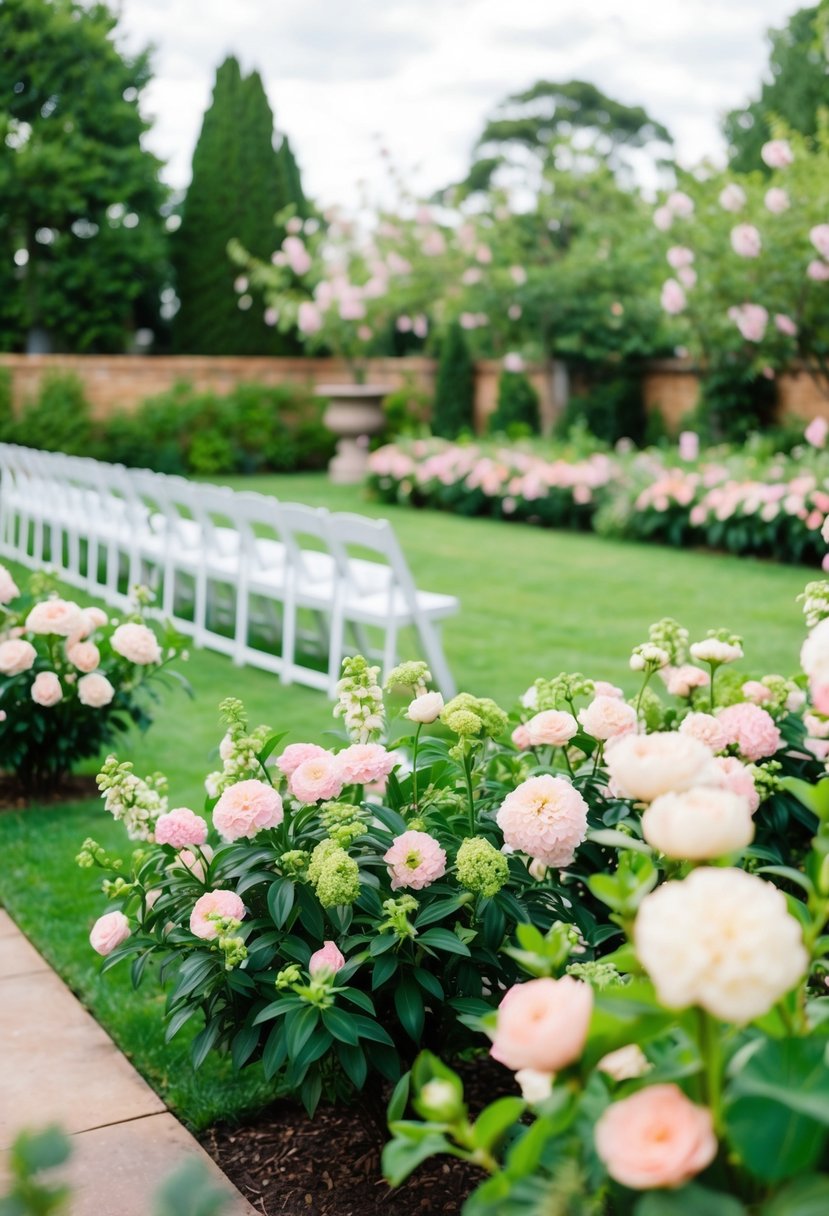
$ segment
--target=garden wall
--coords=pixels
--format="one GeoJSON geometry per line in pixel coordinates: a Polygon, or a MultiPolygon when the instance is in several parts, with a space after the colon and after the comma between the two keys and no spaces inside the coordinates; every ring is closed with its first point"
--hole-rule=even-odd
{"type": "MultiPolygon", "coordinates": [[[[683,420],[695,407],[699,390],[699,381],[692,364],[686,360],[671,359],[650,362],[643,376],[643,394],[647,411],[660,411],[670,432],[678,430],[683,420]]],[[[794,416],[806,419],[819,416],[829,419],[829,384],[825,380],[819,385],[807,372],[794,370],[777,377],[778,417],[794,416]]]]}

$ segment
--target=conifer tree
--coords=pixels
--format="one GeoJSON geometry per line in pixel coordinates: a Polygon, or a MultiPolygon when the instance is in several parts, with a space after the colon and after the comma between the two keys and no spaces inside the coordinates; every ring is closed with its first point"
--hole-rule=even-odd
{"type": "Polygon", "coordinates": [[[432,418],[432,431],[436,435],[454,440],[461,431],[472,429],[474,420],[474,367],[462,329],[458,322],[454,322],[450,327],[441,345],[432,418]]]}

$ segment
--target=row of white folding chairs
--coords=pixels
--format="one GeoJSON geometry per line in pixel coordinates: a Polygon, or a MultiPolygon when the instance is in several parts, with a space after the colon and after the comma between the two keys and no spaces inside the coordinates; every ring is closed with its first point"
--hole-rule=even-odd
{"type": "Polygon", "coordinates": [[[439,622],[459,609],[457,598],[418,590],[389,522],[279,501],[272,497],[191,482],[186,479],[82,458],[0,444],[0,552],[35,568],[48,563],[69,583],[84,587],[118,607],[127,605],[131,587],[145,582],[156,590],[159,616],[170,619],[197,644],[229,654],[237,664],[246,663],[279,673],[282,679],[333,691],[344,655],[355,648],[381,659],[385,673],[396,663],[400,630],[413,625],[438,687],[448,696],[455,690],[440,638],[439,622]],[[313,646],[323,669],[304,661],[313,646]],[[269,635],[280,639],[278,652],[264,648],[269,635]],[[381,634],[381,648],[373,647],[369,631],[381,634]]]}

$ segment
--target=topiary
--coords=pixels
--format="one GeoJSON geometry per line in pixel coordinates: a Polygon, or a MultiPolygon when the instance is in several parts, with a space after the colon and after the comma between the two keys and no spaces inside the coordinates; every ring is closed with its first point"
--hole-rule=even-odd
{"type": "Polygon", "coordinates": [[[491,433],[504,432],[511,436],[515,436],[519,430],[525,434],[538,434],[540,429],[539,395],[526,375],[521,372],[505,371],[500,375],[497,405],[489,420],[489,429],[491,433]]]}
{"type": "Polygon", "coordinates": [[[454,322],[450,327],[441,345],[432,418],[432,431],[436,435],[451,439],[456,438],[461,431],[472,430],[474,421],[474,367],[463,332],[458,322],[454,322]]]}

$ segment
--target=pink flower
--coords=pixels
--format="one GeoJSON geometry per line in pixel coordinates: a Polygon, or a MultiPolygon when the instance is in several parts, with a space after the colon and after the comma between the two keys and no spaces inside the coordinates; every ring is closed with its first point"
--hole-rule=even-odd
{"type": "Polygon", "coordinates": [[[572,714],[563,711],[549,710],[537,714],[527,722],[527,728],[532,746],[542,745],[563,746],[578,733],[578,723],[572,714]]]}
{"type": "Polygon", "coordinates": [[[823,282],[829,280],[829,264],[819,260],[812,260],[807,267],[807,275],[812,281],[823,282]]]}
{"type": "Polygon", "coordinates": [[[435,838],[422,831],[409,830],[396,837],[383,858],[389,869],[392,891],[403,887],[420,890],[444,875],[446,871],[446,853],[435,838]]]}
{"type": "Polygon", "coordinates": [[[115,695],[115,689],[107,677],[96,672],[84,676],[78,681],[77,688],[78,699],[82,705],[92,708],[102,708],[111,703],[115,695]]]}
{"type": "Polygon", "coordinates": [[[214,851],[208,844],[201,846],[199,855],[186,848],[181,849],[177,855],[175,861],[171,863],[171,868],[181,867],[187,870],[202,883],[205,879],[205,868],[213,859],[214,851]]]}
{"type": "Polygon", "coordinates": [[[32,644],[22,639],[11,639],[0,643],[0,673],[9,676],[17,675],[30,669],[34,663],[37,656],[37,652],[32,644]]]}
{"type": "Polygon", "coordinates": [[[725,733],[729,743],[737,745],[742,757],[750,761],[756,761],[774,755],[782,744],[781,734],[770,714],[760,707],[749,702],[743,702],[721,709],[718,714],[718,719],[725,733]]]}
{"type": "Polygon", "coordinates": [[[331,754],[317,744],[309,743],[295,743],[287,746],[282,754],[276,761],[276,765],[286,777],[290,777],[296,769],[306,760],[331,754]]]}
{"type": "Polygon", "coordinates": [[[526,750],[532,746],[531,737],[526,725],[521,723],[512,731],[511,740],[514,746],[519,750],[526,750]]]}
{"type": "Polygon", "coordinates": [[[699,456],[700,446],[699,435],[693,431],[684,430],[679,434],[678,448],[680,459],[690,462],[696,461],[699,456]]]}
{"type": "Polygon", "coordinates": [[[720,783],[722,787],[745,798],[749,804],[750,813],[754,814],[759,807],[760,799],[751,772],[737,757],[715,757],[714,764],[720,773],[720,783]]]}
{"type": "Polygon", "coordinates": [[[497,813],[496,820],[503,833],[506,844],[556,868],[567,866],[572,862],[577,846],[586,838],[587,824],[587,804],[579,792],[566,779],[546,774],[529,778],[508,794],[497,813]]]}
{"type": "Polygon", "coordinates": [[[728,183],[721,192],[719,196],[719,204],[725,210],[731,212],[738,212],[745,206],[746,200],[746,195],[744,190],[738,185],[734,183],[728,183]]]}
{"type": "Polygon", "coordinates": [[[674,214],[670,208],[664,205],[659,207],[654,211],[653,218],[654,225],[661,231],[667,231],[672,225],[674,218],[674,214]]]}
{"type": "Polygon", "coordinates": [[[297,324],[301,333],[309,336],[318,333],[322,326],[322,316],[317,306],[312,301],[303,301],[299,304],[297,318],[297,324]]]}
{"type": "Polygon", "coordinates": [[[291,794],[299,801],[307,804],[336,798],[342,790],[344,783],[336,757],[330,751],[313,757],[302,762],[291,775],[288,783],[291,794]]]}
{"type": "Polygon", "coordinates": [[[599,1118],[594,1133],[596,1149],[611,1178],[634,1191],[681,1187],[708,1166],[715,1158],[718,1147],[710,1111],[691,1102],[675,1084],[664,1084],[647,1087],[608,1107],[599,1118]]]}
{"type": "Polygon", "coordinates": [[[284,240],[282,246],[288,265],[294,274],[301,278],[311,269],[312,259],[301,238],[295,235],[289,235],[284,240]]]}
{"type": "Polygon", "coordinates": [[[525,364],[522,356],[516,352],[509,352],[504,356],[503,363],[504,370],[508,372],[518,373],[524,370],[525,364]]]}
{"type": "Polygon", "coordinates": [[[697,272],[691,267],[682,267],[677,272],[677,277],[684,288],[689,289],[693,288],[697,282],[697,272]]]}
{"type": "Polygon", "coordinates": [[[497,1019],[490,1056],[514,1071],[526,1069],[552,1074],[577,1060],[583,1051],[593,1007],[593,995],[590,985],[566,975],[563,979],[539,978],[515,985],[508,990],[498,1008],[497,1019]]]}
{"type": "Polygon", "coordinates": [[[159,663],[162,657],[160,645],[153,631],[142,624],[130,622],[118,626],[114,631],[111,638],[112,649],[130,662],[140,665],[148,665],[159,663]]]}
{"type": "Polygon", "coordinates": [[[191,913],[189,926],[192,933],[203,940],[214,940],[219,934],[218,920],[230,919],[240,921],[245,917],[245,908],[241,899],[235,892],[224,890],[214,890],[203,895],[197,900],[191,913]]]}
{"type": "Polygon", "coordinates": [[[681,734],[688,735],[702,743],[714,753],[722,750],[728,745],[728,736],[719,719],[713,715],[705,713],[691,713],[684,718],[679,728],[681,734]]]}
{"type": "Polygon", "coordinates": [[[36,676],[31,689],[32,700],[37,704],[43,707],[50,708],[62,700],[63,694],[59,678],[54,672],[41,672],[36,676]]]}
{"type": "Polygon", "coordinates": [[[757,228],[750,224],[741,224],[732,229],[730,236],[731,244],[734,252],[743,257],[752,258],[758,257],[762,249],[762,243],[760,234],[757,228]]]}
{"type": "Polygon", "coordinates": [[[76,603],[56,598],[52,598],[33,606],[26,619],[25,626],[26,631],[37,634],[69,637],[82,631],[84,624],[82,611],[76,603]]]}
{"type": "Polygon", "coordinates": [[[130,936],[129,922],[122,911],[113,911],[100,917],[95,923],[91,931],[89,939],[92,947],[96,952],[103,956],[109,955],[130,936]]]}
{"type": "Polygon", "coordinates": [[[272,787],[263,781],[249,779],[232,785],[223,792],[213,811],[213,824],[224,840],[233,841],[242,838],[253,838],[260,831],[276,827],[282,822],[284,815],[281,796],[272,787]]]}
{"type": "Polygon", "coordinates": [[[634,708],[618,698],[599,695],[586,707],[579,712],[578,719],[586,733],[598,740],[604,741],[636,730],[637,716],[634,708]]]}
{"type": "Polygon", "coordinates": [[[515,265],[510,268],[510,276],[512,280],[517,286],[521,286],[525,284],[527,280],[527,272],[521,265],[515,265]]]}
{"type": "Polygon", "coordinates": [[[677,315],[685,309],[687,301],[685,293],[681,285],[676,279],[670,278],[663,285],[660,299],[662,308],[670,315],[677,315]]]}
{"type": "Polygon", "coordinates": [[[681,191],[673,191],[668,197],[666,201],[666,205],[674,215],[683,218],[689,218],[694,212],[694,204],[692,199],[685,193],[681,191]]]}
{"type": "Polygon", "coordinates": [[[768,313],[764,306],[748,303],[733,307],[728,312],[728,316],[735,324],[745,340],[757,343],[763,339],[768,321],[768,313]]]}
{"type": "Polygon", "coordinates": [[[813,227],[810,231],[809,236],[810,240],[824,261],[829,261],[829,223],[824,223],[813,227]]]}
{"type": "Polygon", "coordinates": [[[694,261],[694,254],[692,250],[683,246],[673,246],[668,251],[666,256],[669,264],[673,269],[677,270],[681,268],[690,266],[694,261]]]}
{"type": "Polygon", "coordinates": [[[156,821],[154,830],[155,842],[159,844],[167,844],[179,849],[189,846],[199,846],[204,844],[207,838],[208,828],[206,821],[187,807],[179,807],[161,815],[156,821]]]}
{"type": "Polygon", "coordinates": [[[750,680],[743,683],[741,690],[742,694],[745,699],[759,705],[767,702],[772,699],[772,694],[770,689],[765,685],[759,681],[750,680]]]}
{"type": "Polygon", "coordinates": [[[20,591],[10,573],[4,566],[0,565],[0,604],[4,605],[9,603],[19,595],[20,591]]]}
{"type": "Polygon", "coordinates": [[[342,785],[362,785],[374,783],[385,779],[395,766],[397,762],[394,756],[378,743],[352,744],[336,755],[336,764],[342,785]]]}
{"type": "Polygon", "coordinates": [[[506,312],[510,320],[519,320],[523,311],[520,305],[516,304],[511,304],[506,312]]]}
{"type": "Polygon", "coordinates": [[[767,210],[774,214],[780,214],[787,210],[790,206],[790,200],[788,194],[784,189],[777,187],[772,187],[767,192],[764,200],[767,210]]]}
{"type": "Polygon", "coordinates": [[[785,314],[775,314],[774,322],[777,329],[782,335],[793,337],[797,335],[798,331],[798,327],[792,318],[785,314]]]}
{"type": "Polygon", "coordinates": [[[622,689],[606,681],[597,680],[593,682],[594,686],[594,696],[613,697],[619,699],[624,699],[624,694],[622,689]]]}
{"type": "Polygon", "coordinates": [[[93,606],[82,610],[82,614],[84,621],[83,631],[81,636],[86,637],[96,629],[107,625],[109,619],[107,613],[98,607],[93,606]]]}
{"type": "Polygon", "coordinates": [[[94,671],[100,664],[100,653],[97,647],[93,643],[81,642],[76,642],[67,646],[66,653],[70,663],[82,672],[87,673],[94,671]]]}
{"type": "Polygon", "coordinates": [[[765,164],[769,167],[775,169],[785,168],[792,164],[794,159],[793,153],[789,142],[785,140],[773,140],[765,143],[761,149],[761,156],[765,164]]]}
{"type": "Polygon", "coordinates": [[[312,954],[308,966],[309,973],[312,977],[322,972],[334,975],[345,965],[345,958],[334,942],[330,940],[325,940],[323,947],[312,954]]]}
{"type": "Polygon", "coordinates": [[[809,444],[817,448],[824,448],[829,435],[829,423],[824,417],[815,417],[809,423],[804,432],[804,436],[809,444]]]}

